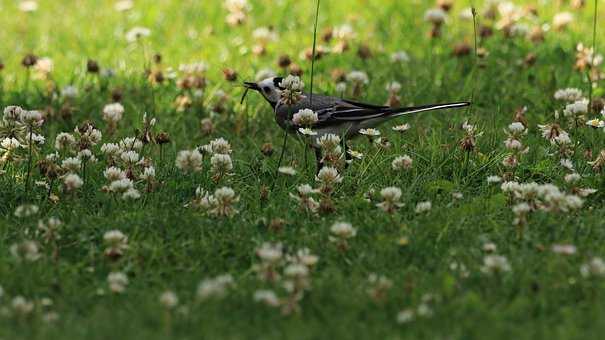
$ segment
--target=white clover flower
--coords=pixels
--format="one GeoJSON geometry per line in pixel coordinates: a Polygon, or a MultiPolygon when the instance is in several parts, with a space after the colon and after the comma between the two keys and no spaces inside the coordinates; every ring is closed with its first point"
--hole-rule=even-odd
{"type": "Polygon", "coordinates": [[[525,132],[526,128],[525,127],[522,123],[518,122],[512,122],[508,127],[509,131],[513,133],[521,133],[525,132]]]}
{"type": "Polygon", "coordinates": [[[560,12],[562,13],[557,13],[553,18],[553,27],[558,30],[560,30],[566,27],[574,21],[574,17],[572,13],[568,12],[560,12]]]}
{"type": "Polygon", "coordinates": [[[117,193],[123,193],[127,191],[132,188],[133,188],[133,181],[127,178],[123,178],[121,179],[112,181],[109,186],[109,190],[112,192],[117,193]]]}
{"type": "Polygon", "coordinates": [[[573,162],[569,159],[561,159],[560,161],[560,165],[570,171],[574,171],[574,167],[573,162]]]}
{"type": "Polygon", "coordinates": [[[11,151],[21,147],[21,144],[16,138],[12,137],[7,137],[2,140],[1,145],[2,148],[8,151],[11,151]]]}
{"type": "Polygon", "coordinates": [[[406,123],[405,124],[397,125],[391,128],[394,130],[394,131],[402,133],[410,129],[410,125],[406,123]]]}
{"type": "Polygon", "coordinates": [[[148,181],[153,180],[156,176],[156,172],[154,167],[150,165],[150,166],[145,167],[144,171],[143,172],[140,176],[140,178],[146,181],[148,181]]]}
{"type": "Polygon", "coordinates": [[[32,216],[38,213],[40,208],[36,205],[32,204],[24,204],[19,206],[15,209],[14,216],[15,216],[19,218],[23,218],[32,216]]]}
{"type": "Polygon", "coordinates": [[[300,133],[303,135],[310,136],[315,136],[319,134],[315,131],[309,128],[299,128],[298,131],[300,133]]]}
{"type": "Polygon", "coordinates": [[[511,267],[506,257],[497,255],[486,255],[483,260],[483,266],[481,267],[481,271],[487,274],[501,273],[510,271],[511,267]]]}
{"type": "Polygon", "coordinates": [[[120,293],[124,292],[129,282],[128,278],[125,273],[119,272],[112,272],[108,275],[107,279],[110,290],[114,293],[120,293]]]}
{"type": "Polygon", "coordinates": [[[326,186],[328,186],[342,182],[342,178],[339,174],[336,168],[330,167],[323,167],[319,172],[316,177],[316,180],[326,186]]]}
{"type": "Polygon", "coordinates": [[[493,253],[497,250],[497,246],[495,243],[491,242],[485,242],[482,247],[483,251],[489,253],[493,253]]]}
{"type": "Polygon", "coordinates": [[[17,106],[8,106],[4,108],[3,113],[3,120],[9,122],[14,122],[20,120],[24,110],[21,107],[17,106]]]}
{"type": "Polygon", "coordinates": [[[38,10],[38,2],[33,0],[23,0],[19,2],[19,10],[23,12],[34,12],[38,10]]]}
{"type": "Polygon", "coordinates": [[[283,255],[283,246],[279,243],[275,244],[267,243],[263,243],[261,247],[256,250],[256,255],[264,262],[273,263],[277,263],[282,259],[283,255]]]}
{"type": "Polygon", "coordinates": [[[51,59],[47,57],[37,58],[35,65],[33,66],[35,71],[39,74],[37,75],[43,77],[47,75],[52,72],[54,66],[53,63],[52,59],[51,59]]]}
{"type": "Polygon", "coordinates": [[[404,156],[399,156],[394,159],[391,164],[391,166],[394,171],[398,171],[407,170],[411,169],[413,165],[413,161],[411,157],[408,155],[402,155],[404,156]]]}
{"type": "Polygon", "coordinates": [[[280,301],[274,291],[270,290],[258,290],[254,292],[254,296],[253,297],[254,301],[262,303],[268,306],[275,307],[276,307],[280,305],[280,301]]]}
{"type": "Polygon", "coordinates": [[[162,293],[159,298],[159,301],[162,306],[167,309],[173,309],[178,305],[179,301],[178,296],[172,291],[169,290],[162,293]]]}
{"type": "Polygon", "coordinates": [[[423,201],[425,202],[421,202],[417,203],[415,210],[416,213],[418,214],[427,212],[431,210],[432,208],[432,203],[429,201],[423,201]]]}
{"type": "Polygon", "coordinates": [[[212,153],[217,154],[230,154],[232,153],[232,149],[230,143],[225,139],[221,137],[213,140],[209,143],[209,146],[212,153]]]}
{"type": "Polygon", "coordinates": [[[213,173],[218,173],[225,174],[229,172],[233,169],[233,166],[231,158],[228,154],[214,154],[211,158],[211,169],[213,173]]]}
{"type": "Polygon", "coordinates": [[[132,151],[126,151],[121,153],[120,157],[122,161],[131,165],[137,163],[140,159],[140,158],[139,154],[135,151],[131,150],[132,151]]]}
{"type": "Polygon", "coordinates": [[[357,231],[350,223],[342,222],[338,222],[336,223],[335,223],[331,226],[330,231],[333,235],[337,237],[337,238],[344,239],[352,238],[356,236],[357,231]]]}
{"type": "Polygon", "coordinates": [[[31,301],[26,300],[24,297],[19,295],[14,297],[11,302],[11,307],[17,314],[22,315],[27,315],[33,312],[35,306],[33,302],[31,301]]]}
{"type": "Polygon", "coordinates": [[[293,167],[289,166],[283,166],[278,168],[278,172],[285,175],[289,176],[293,176],[296,175],[297,172],[293,167]]]}
{"type": "Polygon", "coordinates": [[[589,102],[588,99],[581,99],[579,100],[574,102],[566,105],[564,110],[563,112],[565,116],[576,116],[580,114],[584,114],[588,112],[588,106],[589,102]]]}
{"type": "Polygon", "coordinates": [[[582,91],[580,89],[574,88],[568,88],[564,89],[561,89],[556,91],[554,95],[555,100],[560,100],[568,102],[575,102],[581,100],[583,97],[582,91]]]}
{"type": "Polygon", "coordinates": [[[338,82],[335,87],[336,92],[343,94],[347,89],[347,84],[344,82],[338,82]]]}
{"type": "Polygon", "coordinates": [[[302,109],[293,115],[292,122],[297,126],[310,126],[318,122],[318,114],[313,111],[309,109],[302,109]]]}
{"type": "Polygon", "coordinates": [[[367,85],[369,82],[368,74],[362,71],[352,71],[346,75],[346,79],[350,82],[356,84],[363,85],[367,85]]]}
{"type": "Polygon", "coordinates": [[[64,169],[71,172],[77,172],[80,170],[81,166],[81,162],[80,158],[74,157],[68,157],[62,161],[61,166],[64,169]]]}
{"type": "Polygon", "coordinates": [[[577,249],[574,245],[568,244],[553,244],[551,248],[552,252],[556,254],[565,255],[573,255],[576,253],[577,249]]]}
{"type": "Polygon", "coordinates": [[[125,200],[135,200],[140,198],[141,196],[140,192],[137,189],[133,188],[128,188],[122,195],[122,199],[125,200]]]}
{"type": "Polygon", "coordinates": [[[381,134],[379,130],[377,129],[372,128],[369,128],[365,129],[360,129],[358,132],[361,134],[372,137],[380,136],[381,134]]]}
{"type": "Polygon", "coordinates": [[[104,143],[101,147],[101,151],[102,153],[107,155],[114,156],[118,155],[121,151],[121,149],[119,145],[114,143],[104,143]]]}
{"type": "Polygon", "coordinates": [[[605,277],[605,261],[598,257],[593,257],[590,261],[586,263],[581,266],[580,271],[583,277],[587,278],[594,277],[605,277]]]}
{"type": "Polygon", "coordinates": [[[66,150],[70,150],[74,147],[76,143],[76,139],[75,138],[72,134],[63,132],[57,135],[55,139],[55,143],[54,145],[56,150],[61,151],[66,150]]]}
{"type": "Polygon", "coordinates": [[[199,172],[202,168],[202,163],[203,157],[201,153],[196,149],[191,150],[184,150],[179,152],[176,159],[176,166],[180,169],[185,172],[199,172]]]}
{"type": "Polygon", "coordinates": [[[131,43],[150,36],[151,34],[151,30],[147,28],[143,27],[134,27],[126,33],[126,41],[131,43]]]}
{"type": "Polygon", "coordinates": [[[37,260],[41,257],[40,250],[38,244],[34,241],[26,240],[19,243],[11,245],[10,250],[11,255],[20,261],[24,261],[33,262],[37,260]]]}
{"type": "Polygon", "coordinates": [[[400,201],[402,194],[401,188],[395,187],[388,187],[381,190],[380,194],[383,200],[381,203],[376,204],[377,207],[388,213],[393,213],[397,209],[403,206],[403,205],[400,201]]]}
{"type": "Polygon", "coordinates": [[[72,99],[77,97],[79,92],[77,87],[72,85],[68,85],[64,87],[63,87],[61,91],[61,95],[62,97],[72,99]]]}
{"type": "Polygon", "coordinates": [[[316,142],[322,149],[327,150],[333,150],[338,147],[339,147],[341,142],[341,138],[337,135],[333,134],[329,133],[331,134],[324,134],[322,135],[318,138],[316,138],[316,142]]]}
{"type": "Polygon", "coordinates": [[[65,175],[63,179],[64,186],[67,191],[73,191],[80,188],[84,183],[82,179],[81,179],[79,175],[72,173],[65,175]]]}
{"type": "Polygon", "coordinates": [[[425,21],[427,21],[433,24],[438,25],[442,24],[446,21],[447,17],[447,14],[443,9],[439,8],[433,8],[426,11],[424,17],[425,21]]]}
{"type": "Polygon", "coordinates": [[[126,172],[121,169],[117,167],[113,167],[106,168],[103,173],[104,177],[111,182],[124,179],[126,178],[126,172]]]}
{"type": "Polygon", "coordinates": [[[338,26],[334,27],[333,29],[333,33],[334,37],[340,40],[344,40],[347,41],[352,39],[355,37],[355,33],[353,27],[349,24],[345,24],[338,26]]]}
{"type": "Polygon", "coordinates": [[[402,324],[407,323],[413,321],[415,315],[414,310],[410,309],[404,309],[406,310],[401,310],[397,315],[397,323],[402,324]]]}
{"type": "Polygon", "coordinates": [[[573,172],[575,173],[572,173],[565,175],[564,179],[567,183],[571,183],[579,181],[582,177],[582,176],[577,173],[573,172]]]}
{"type": "Polygon", "coordinates": [[[122,118],[125,110],[121,103],[113,103],[106,105],[103,109],[103,119],[108,122],[111,123],[115,123],[119,122],[122,118]]]}
{"type": "Polygon", "coordinates": [[[132,0],[120,0],[116,2],[114,6],[114,9],[119,12],[124,12],[129,10],[133,8],[134,4],[132,0]]]}
{"type": "Polygon", "coordinates": [[[409,62],[410,59],[408,54],[404,51],[398,51],[393,53],[392,53],[390,57],[392,63],[402,63],[409,62]]]}
{"type": "Polygon", "coordinates": [[[120,140],[119,145],[120,149],[123,151],[139,151],[142,149],[143,145],[142,141],[135,137],[127,137],[120,140]]]}
{"type": "Polygon", "coordinates": [[[387,91],[390,93],[396,94],[397,93],[401,90],[402,86],[399,82],[395,81],[388,83],[387,84],[385,87],[386,91],[387,91]]]}
{"type": "Polygon", "coordinates": [[[499,176],[495,175],[491,175],[487,177],[487,183],[489,184],[496,183],[500,183],[502,180],[503,179],[499,176]]]}
{"type": "Polygon", "coordinates": [[[33,110],[29,111],[27,110],[23,110],[20,117],[21,121],[26,124],[29,125],[39,125],[43,120],[42,113],[38,111],[33,110]]]}

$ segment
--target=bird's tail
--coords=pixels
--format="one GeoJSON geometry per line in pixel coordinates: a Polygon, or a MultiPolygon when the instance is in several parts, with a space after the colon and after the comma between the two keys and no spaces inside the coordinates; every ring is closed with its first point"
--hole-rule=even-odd
{"type": "Polygon", "coordinates": [[[456,103],[435,104],[420,106],[412,107],[398,108],[388,109],[385,113],[385,117],[393,118],[404,115],[422,112],[439,110],[448,109],[461,108],[470,106],[472,104],[469,102],[454,102],[456,103]]]}

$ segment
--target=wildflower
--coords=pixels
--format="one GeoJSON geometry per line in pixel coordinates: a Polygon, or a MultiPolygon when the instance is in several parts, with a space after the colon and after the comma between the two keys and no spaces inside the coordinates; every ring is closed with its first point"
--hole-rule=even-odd
{"type": "Polygon", "coordinates": [[[352,71],[346,75],[346,80],[353,84],[353,92],[355,97],[359,97],[361,95],[363,86],[368,85],[369,81],[368,75],[364,72],[360,71],[352,71]]]}
{"type": "Polygon", "coordinates": [[[38,244],[34,241],[26,240],[19,243],[11,245],[10,250],[11,255],[17,259],[18,261],[22,261],[33,262],[39,259],[41,256],[38,244]]]}
{"type": "Polygon", "coordinates": [[[49,74],[52,72],[53,68],[53,62],[50,58],[46,57],[41,57],[43,58],[38,58],[33,66],[34,71],[36,72],[36,76],[40,79],[47,79],[49,74]]]}
{"type": "Polygon", "coordinates": [[[12,299],[11,304],[11,306],[14,311],[18,314],[23,316],[28,315],[33,312],[34,308],[34,303],[25,299],[23,296],[16,296],[12,299]]]}
{"type": "Polygon", "coordinates": [[[367,128],[369,129],[361,129],[360,128],[359,133],[370,137],[376,137],[381,135],[380,131],[376,129],[372,128],[367,128]]]}
{"type": "Polygon", "coordinates": [[[558,31],[562,30],[568,26],[573,22],[574,18],[573,14],[569,12],[560,12],[562,13],[557,13],[553,18],[553,28],[558,31]]]}
{"type": "Polygon", "coordinates": [[[211,141],[208,146],[208,150],[210,150],[210,153],[217,154],[231,154],[232,152],[231,146],[229,142],[223,138],[218,138],[211,141]]]}
{"type": "Polygon", "coordinates": [[[253,297],[254,301],[259,302],[271,307],[276,307],[280,305],[280,301],[274,291],[270,290],[258,290],[254,292],[254,296],[253,297]]]}
{"type": "Polygon", "coordinates": [[[381,190],[380,194],[383,200],[382,202],[376,205],[378,207],[384,211],[388,213],[394,213],[396,209],[402,207],[403,205],[400,201],[402,194],[401,189],[394,187],[388,187],[381,190]]]}
{"type": "Polygon", "coordinates": [[[487,183],[489,184],[496,183],[500,183],[502,180],[503,179],[499,176],[493,175],[487,177],[487,183]]]}
{"type": "Polygon", "coordinates": [[[313,130],[309,128],[299,128],[298,131],[300,133],[303,135],[308,136],[316,136],[318,133],[313,130]]]}
{"type": "Polygon", "coordinates": [[[134,27],[126,33],[126,41],[130,43],[136,42],[151,35],[151,31],[147,28],[143,27],[134,27]]]}
{"type": "Polygon", "coordinates": [[[216,190],[214,194],[210,195],[201,188],[196,189],[196,200],[194,200],[194,205],[207,210],[212,215],[220,217],[230,217],[237,213],[237,210],[232,206],[239,201],[239,198],[231,188],[227,187],[223,187],[216,190]]]}
{"type": "Polygon", "coordinates": [[[574,88],[568,88],[564,89],[561,89],[556,91],[554,95],[555,100],[560,100],[572,103],[581,100],[583,97],[582,91],[580,89],[574,88]]]}
{"type": "Polygon", "coordinates": [[[414,318],[414,311],[411,309],[404,309],[406,310],[401,310],[397,315],[397,323],[402,324],[407,323],[413,320],[414,318]]]}
{"type": "Polygon", "coordinates": [[[318,208],[319,208],[319,204],[311,195],[317,192],[317,190],[313,189],[309,184],[304,184],[297,187],[298,195],[289,194],[294,200],[298,201],[302,210],[307,211],[313,213],[317,212],[318,208]]]}
{"type": "Polygon", "coordinates": [[[19,2],[19,10],[23,12],[33,12],[37,11],[38,7],[38,5],[37,1],[31,0],[23,0],[19,2]]]}
{"type": "Polygon", "coordinates": [[[121,120],[123,116],[124,112],[124,107],[119,103],[114,103],[106,105],[103,109],[103,119],[109,123],[110,125],[115,127],[115,124],[121,120]]]}
{"type": "Polygon", "coordinates": [[[507,272],[511,270],[511,267],[506,257],[498,255],[486,255],[483,260],[483,266],[481,267],[481,271],[487,274],[495,274],[507,272]]]}
{"type": "Polygon", "coordinates": [[[304,84],[298,76],[289,75],[284,79],[280,82],[279,87],[282,88],[281,95],[281,100],[285,105],[291,106],[299,102],[303,97],[302,92],[304,88],[304,84]]]}
{"type": "Polygon", "coordinates": [[[213,297],[222,298],[226,293],[227,289],[233,286],[233,279],[231,275],[227,274],[204,280],[198,285],[197,291],[197,295],[198,299],[203,300],[213,297]]]}
{"type": "Polygon", "coordinates": [[[7,137],[3,139],[0,145],[2,148],[8,151],[11,151],[17,149],[22,146],[21,144],[16,138],[12,137],[7,137]]]}
{"type": "Polygon", "coordinates": [[[23,218],[32,216],[38,213],[39,209],[40,208],[36,205],[30,204],[24,204],[19,206],[15,209],[14,216],[15,216],[19,218],[23,218]]]}
{"type": "Polygon", "coordinates": [[[82,162],[81,162],[80,158],[72,157],[68,157],[62,161],[61,166],[63,169],[69,172],[76,172],[80,170],[82,162]]]}
{"type": "Polygon", "coordinates": [[[119,230],[113,230],[105,232],[103,239],[107,247],[104,252],[107,257],[114,259],[123,256],[124,251],[128,249],[128,237],[119,230]]]}
{"type": "Polygon", "coordinates": [[[55,217],[50,217],[46,222],[42,220],[38,220],[38,231],[46,243],[50,243],[51,241],[55,241],[60,239],[59,230],[62,224],[62,221],[55,217]]]}
{"type": "Polygon", "coordinates": [[[318,122],[318,118],[317,113],[309,109],[302,109],[293,115],[292,122],[297,126],[311,126],[316,123],[318,122]]]}
{"type": "Polygon", "coordinates": [[[114,6],[114,9],[119,12],[124,12],[129,10],[133,8],[134,4],[132,0],[119,0],[121,1],[117,1],[114,6]]]}
{"type": "Polygon", "coordinates": [[[489,253],[494,253],[497,249],[497,247],[495,243],[491,242],[487,242],[483,244],[482,248],[484,252],[489,253]]]}
{"type": "Polygon", "coordinates": [[[61,91],[61,96],[64,98],[69,99],[73,99],[77,97],[78,95],[78,88],[72,85],[68,85],[64,87],[63,87],[61,91]]]}
{"type": "Polygon", "coordinates": [[[183,150],[178,153],[176,160],[176,166],[184,172],[199,172],[202,168],[202,156],[197,149],[192,150],[183,150]]]}
{"type": "Polygon", "coordinates": [[[406,123],[406,124],[397,125],[391,128],[394,130],[394,131],[402,133],[410,129],[410,125],[406,123]]]}
{"type": "Polygon", "coordinates": [[[430,211],[432,207],[432,203],[430,201],[426,201],[424,202],[420,202],[416,205],[415,212],[418,214],[424,213],[430,211]]]}
{"type": "Polygon", "coordinates": [[[217,181],[224,176],[229,174],[233,167],[232,161],[230,156],[226,154],[214,154],[211,158],[211,171],[213,174],[213,180],[217,181]]]}
{"type": "Polygon", "coordinates": [[[109,167],[104,170],[103,174],[105,178],[111,182],[121,180],[126,178],[126,172],[117,167],[109,167]]]}
{"type": "Polygon", "coordinates": [[[413,165],[413,161],[411,157],[407,155],[402,155],[404,156],[399,156],[394,159],[391,164],[391,166],[394,171],[398,171],[407,170],[411,169],[413,165]]]}
{"type": "Polygon", "coordinates": [[[63,132],[57,135],[55,139],[55,143],[54,145],[56,150],[61,151],[69,151],[73,149],[76,143],[75,137],[72,134],[63,132]]]}
{"type": "Polygon", "coordinates": [[[339,222],[334,224],[330,227],[330,231],[335,237],[336,238],[331,238],[331,240],[335,241],[339,239],[342,240],[351,238],[355,237],[357,232],[355,228],[354,229],[350,223],[343,222],[339,222]]]}
{"type": "Polygon", "coordinates": [[[370,287],[366,291],[368,294],[374,301],[379,302],[385,299],[388,292],[393,286],[393,282],[389,278],[372,273],[368,278],[368,283],[370,287]]]}
{"type": "Polygon", "coordinates": [[[553,244],[551,248],[553,253],[564,255],[573,255],[575,254],[577,250],[575,246],[570,244],[553,244]]]}
{"type": "Polygon", "coordinates": [[[65,176],[63,180],[65,189],[69,192],[73,191],[80,188],[84,183],[80,177],[79,175],[72,173],[65,175],[65,176]]]}
{"type": "Polygon", "coordinates": [[[112,272],[108,275],[107,279],[110,290],[114,293],[123,293],[125,290],[129,282],[128,278],[124,273],[120,272],[112,272]]]}
{"type": "Polygon", "coordinates": [[[338,170],[332,167],[323,167],[319,172],[316,177],[316,181],[320,182],[321,187],[321,191],[327,193],[331,193],[334,187],[334,185],[342,182],[342,177],[339,175],[338,170]]]}
{"type": "Polygon", "coordinates": [[[139,198],[140,198],[141,194],[140,193],[137,189],[133,188],[128,188],[122,195],[122,199],[125,200],[135,200],[139,198]]]}
{"type": "Polygon", "coordinates": [[[226,18],[227,24],[234,26],[243,24],[247,18],[247,12],[249,12],[251,8],[247,0],[225,0],[225,7],[229,13],[226,18]]]}
{"type": "Polygon", "coordinates": [[[581,266],[580,271],[583,277],[587,278],[594,277],[605,277],[605,261],[598,257],[593,257],[590,261],[586,263],[581,266]]]}
{"type": "Polygon", "coordinates": [[[281,166],[283,167],[279,167],[278,172],[285,175],[289,176],[293,176],[297,174],[296,170],[292,167],[288,166],[281,166]]]}
{"type": "Polygon", "coordinates": [[[409,61],[410,59],[408,54],[404,51],[398,51],[393,53],[392,53],[390,57],[392,63],[404,63],[409,61]]]}
{"type": "Polygon", "coordinates": [[[133,187],[133,181],[127,178],[123,178],[121,179],[112,181],[109,186],[109,191],[115,193],[125,193],[125,192],[133,187]]]}
{"type": "Polygon", "coordinates": [[[595,128],[601,128],[605,127],[605,121],[604,121],[597,118],[595,119],[593,119],[586,122],[586,125],[595,128]]]}
{"type": "Polygon", "coordinates": [[[160,304],[165,308],[171,310],[169,309],[173,309],[178,305],[179,301],[178,297],[173,291],[167,290],[160,295],[159,300],[160,304]]]}

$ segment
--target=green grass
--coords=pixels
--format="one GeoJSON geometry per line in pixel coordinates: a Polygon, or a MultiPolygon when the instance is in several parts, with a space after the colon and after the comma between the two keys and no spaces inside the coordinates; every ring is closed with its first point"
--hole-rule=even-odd
{"type": "MultiPolygon", "coordinates": [[[[290,138],[284,164],[297,166],[296,177],[274,176],[283,134],[276,125],[270,108],[258,94],[250,93],[242,106],[240,81],[254,79],[255,73],[266,66],[278,71],[277,57],[286,53],[304,69],[303,81],[309,86],[311,62],[299,58],[299,53],[313,44],[314,1],[250,1],[252,7],[245,25],[231,28],[224,20],[227,13],[220,1],[137,1],[133,10],[121,14],[113,9],[113,1],[41,1],[35,13],[18,12],[17,1],[0,1],[0,58],[6,67],[0,72],[0,106],[17,105],[50,113],[41,130],[47,142],[34,156],[34,162],[54,151],[54,137],[90,119],[104,133],[102,142],[92,149],[100,161],[88,166],[85,186],[73,194],[64,193],[56,183],[53,192],[60,200],[51,203],[42,187],[25,192],[26,162],[8,164],[0,178],[0,287],[0,339],[260,339],[373,339],[598,338],[605,330],[605,287],[602,279],[581,277],[580,266],[594,257],[605,256],[603,176],[588,165],[605,145],[603,131],[563,126],[577,145],[573,160],[584,186],[600,190],[586,199],[582,210],[566,213],[533,212],[521,240],[516,235],[510,203],[498,186],[486,183],[487,176],[503,173],[505,130],[517,109],[526,106],[530,132],[521,141],[530,148],[515,173],[519,182],[552,183],[564,189],[569,187],[556,157],[547,155],[551,148],[536,125],[552,122],[563,105],[552,98],[557,89],[576,86],[589,95],[585,75],[573,69],[576,43],[592,43],[593,1],[578,11],[558,2],[538,7],[539,17],[530,24],[552,23],[553,14],[572,10],[576,21],[563,32],[548,32],[543,43],[535,44],[522,37],[506,38],[500,30],[478,44],[490,52],[476,69],[473,55],[454,57],[451,50],[460,41],[473,45],[473,22],[459,19],[458,13],[472,2],[457,1],[439,39],[428,39],[430,24],[422,19],[432,1],[322,1],[318,31],[349,22],[357,33],[346,53],[326,55],[315,63],[314,91],[335,94],[332,69],[367,71],[370,81],[359,100],[381,103],[387,100],[386,83],[400,81],[403,105],[466,100],[474,93],[473,109],[410,116],[380,127],[393,146],[384,150],[359,137],[351,146],[365,155],[346,169],[334,195],[335,212],[313,216],[300,211],[290,195],[302,183],[315,185],[312,152],[305,153],[302,143],[290,138]],[[149,144],[142,153],[153,160],[159,185],[149,194],[140,183],[141,199],[125,202],[101,190],[107,182],[102,173],[107,164],[99,145],[137,134],[144,112],[158,120],[154,131],[168,131],[172,141],[162,148],[149,144]],[[252,300],[255,290],[269,288],[251,268],[259,262],[254,251],[265,242],[281,242],[289,251],[307,247],[320,258],[311,275],[311,287],[300,302],[300,312],[288,315],[252,300]],[[183,63],[205,61],[209,66],[202,103],[182,112],[175,110],[174,99],[183,93],[171,79],[160,85],[150,85],[143,73],[154,53],[161,53],[165,75],[183,63]],[[202,172],[185,175],[173,165],[178,151],[203,145],[220,136],[232,143],[233,175],[217,184],[210,179],[209,157],[205,157],[202,172]],[[241,198],[233,218],[215,218],[187,206],[198,186],[212,192],[218,187],[230,185],[241,198]],[[365,193],[391,186],[402,188],[404,206],[391,216],[365,200],[365,193]],[[229,273],[236,283],[222,299],[196,300],[196,287],[201,280],[229,273]],[[54,216],[63,221],[57,259],[36,232],[38,220],[54,216]],[[26,53],[53,58],[54,66],[49,82],[30,78],[20,63],[26,53]],[[117,88],[123,95],[124,117],[114,135],[108,135],[101,113],[117,88]],[[103,233],[117,228],[128,236],[129,250],[115,263],[104,257],[103,233]],[[497,244],[497,254],[508,257],[512,271],[493,276],[482,273],[485,242],[497,244]],[[259,26],[274,26],[280,40],[268,44],[266,56],[252,55],[252,31],[259,26]],[[348,221],[359,231],[342,252],[329,240],[331,224],[338,221],[348,221]],[[10,246],[28,239],[39,241],[42,257],[34,262],[22,262],[11,255],[10,246]],[[393,285],[383,302],[375,303],[366,292],[371,272],[391,278],[393,285]],[[431,317],[418,317],[409,323],[397,324],[398,311],[419,307],[425,294],[435,295],[431,317]],[[463,134],[460,125],[467,120],[483,132],[469,158],[457,145],[463,134]],[[80,89],[69,117],[60,116],[65,99],[51,95],[70,83],[80,89]],[[111,294],[106,281],[111,270],[127,273],[130,282],[123,294],[111,294]],[[10,302],[18,294],[37,304],[33,312],[24,318],[14,314],[10,302]],[[116,71],[116,77],[105,79],[85,73],[88,58],[116,71]],[[137,44],[127,43],[123,35],[134,26],[149,27],[153,35],[137,44]],[[168,316],[158,298],[168,288],[178,294],[180,306],[168,316]],[[391,170],[391,160],[406,153],[414,159],[413,170],[397,173],[391,170]],[[13,211],[25,202],[40,206],[38,215],[17,219],[13,211]],[[579,251],[571,257],[552,253],[551,244],[573,243],[579,251]],[[219,88],[229,94],[225,113],[211,114],[219,88]],[[388,56],[399,49],[410,53],[411,62],[393,66],[388,56]],[[200,120],[211,116],[216,129],[211,135],[201,134],[200,120]],[[238,83],[225,82],[221,71],[229,66],[239,72],[238,83]],[[362,42],[373,50],[373,57],[363,61],[355,53],[362,42]],[[413,208],[421,201],[432,201],[432,211],[417,215],[413,208]],[[389,128],[404,121],[413,127],[401,136],[389,128]],[[263,143],[272,143],[276,151],[269,158],[260,153],[263,143]],[[466,266],[468,277],[451,269],[452,261],[466,266]],[[48,311],[59,313],[59,320],[49,323],[42,320],[48,311]],[[529,52],[538,57],[533,67],[522,64],[529,52]],[[276,231],[268,227],[277,219],[284,219],[283,229],[276,231]],[[262,190],[275,182],[266,202],[260,199],[262,190]],[[40,306],[43,297],[53,299],[52,307],[40,306]],[[455,191],[465,195],[460,201],[451,199],[455,191]],[[585,159],[587,149],[595,155],[585,159]]],[[[592,92],[597,99],[605,94],[601,81],[592,92]]],[[[44,179],[35,168],[31,182],[44,179]]],[[[492,23],[480,14],[479,25],[492,23]]],[[[484,2],[474,1],[480,13],[484,2]]]]}

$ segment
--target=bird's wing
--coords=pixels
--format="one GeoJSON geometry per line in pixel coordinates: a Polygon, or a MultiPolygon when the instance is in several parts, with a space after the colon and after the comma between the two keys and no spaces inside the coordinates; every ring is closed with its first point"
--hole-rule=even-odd
{"type": "Polygon", "coordinates": [[[389,108],[384,106],[380,106],[343,100],[339,99],[330,105],[316,111],[317,113],[320,125],[328,125],[335,123],[346,121],[361,121],[376,118],[384,115],[389,108]]]}

